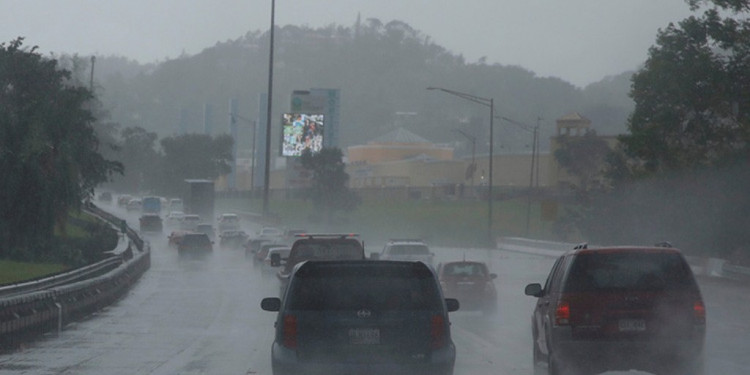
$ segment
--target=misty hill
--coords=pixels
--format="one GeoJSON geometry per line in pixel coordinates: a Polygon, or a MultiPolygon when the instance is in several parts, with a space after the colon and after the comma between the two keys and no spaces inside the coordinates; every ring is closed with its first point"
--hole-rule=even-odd
{"type": "MultiPolygon", "coordinates": [[[[470,63],[432,42],[430,38],[400,21],[383,23],[376,19],[369,19],[349,27],[336,25],[315,29],[303,26],[286,26],[276,30],[275,41],[273,118],[280,119],[281,112],[288,111],[292,91],[314,88],[337,88],[341,90],[341,147],[364,143],[389,131],[398,125],[437,143],[466,143],[453,129],[459,128],[484,140],[488,134],[489,111],[486,107],[439,92],[425,90],[430,86],[441,87],[494,99],[496,115],[533,125],[541,118],[542,147],[546,148],[548,137],[554,134],[554,120],[570,112],[578,112],[588,117],[599,134],[616,134],[625,132],[625,123],[633,105],[627,95],[630,85],[630,72],[606,79],[582,89],[557,78],[540,77],[521,67],[480,62],[470,63]],[[405,119],[396,117],[399,112],[417,113],[405,119]]],[[[160,63],[141,66],[120,57],[98,57],[95,72],[98,92],[113,121],[118,122],[122,128],[139,126],[165,137],[181,131],[203,132],[204,107],[209,104],[213,134],[228,132],[228,102],[235,97],[239,102],[239,112],[244,119],[254,120],[258,115],[258,95],[267,91],[269,38],[268,32],[254,31],[234,40],[218,43],[196,55],[180,57],[160,63]]],[[[495,138],[501,152],[523,152],[532,139],[530,134],[507,122],[495,119],[495,138]]],[[[249,123],[240,133],[239,147],[250,147],[249,123]]],[[[478,153],[487,145],[477,143],[478,153]]]]}

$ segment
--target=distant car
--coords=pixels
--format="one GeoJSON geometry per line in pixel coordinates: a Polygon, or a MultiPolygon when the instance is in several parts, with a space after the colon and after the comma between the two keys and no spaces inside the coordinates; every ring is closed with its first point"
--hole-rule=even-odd
{"type": "Polygon", "coordinates": [[[139,219],[139,226],[140,232],[145,233],[163,233],[163,223],[161,217],[157,214],[143,214],[139,219]]]}
{"type": "Polygon", "coordinates": [[[246,243],[249,238],[248,234],[241,230],[225,230],[219,234],[219,247],[227,249],[237,249],[242,247],[246,243]]]}
{"type": "Polygon", "coordinates": [[[130,201],[130,200],[134,198],[130,195],[125,194],[118,196],[117,203],[117,204],[120,208],[121,207],[125,208],[130,201]]]}
{"type": "Polygon", "coordinates": [[[140,212],[142,208],[142,200],[137,198],[133,198],[128,202],[126,206],[126,210],[129,212],[135,211],[139,211],[140,212]]]}
{"type": "Polygon", "coordinates": [[[200,233],[205,233],[211,240],[211,241],[215,240],[216,234],[215,236],[215,231],[213,225],[209,223],[200,223],[195,226],[195,227],[194,231],[200,233]]]}
{"type": "Polygon", "coordinates": [[[287,259],[291,251],[291,247],[284,245],[277,245],[268,248],[266,256],[263,260],[261,264],[261,269],[262,275],[267,276],[273,276],[277,272],[277,268],[272,265],[272,260],[277,256],[283,260],[287,259]]]}
{"type": "MultiPolygon", "coordinates": [[[[252,257],[254,266],[258,267],[262,265],[264,261],[268,256],[270,249],[281,247],[286,247],[286,245],[273,242],[265,242],[260,245],[258,251],[254,253],[252,257]]],[[[281,264],[277,264],[273,267],[277,267],[281,264]]]]}
{"type": "Polygon", "coordinates": [[[245,258],[252,258],[259,251],[262,244],[267,243],[272,243],[272,241],[265,239],[256,238],[252,238],[247,240],[248,241],[244,244],[245,252],[245,258]]]}
{"type": "Polygon", "coordinates": [[[430,265],[433,264],[434,255],[423,241],[419,239],[390,239],[384,247],[379,257],[380,259],[385,260],[422,261],[430,265]]]}
{"type": "Polygon", "coordinates": [[[449,312],[459,310],[458,300],[443,297],[434,272],[425,263],[365,260],[351,261],[315,261],[300,263],[290,277],[289,287],[285,297],[264,298],[261,302],[261,309],[278,313],[274,324],[275,334],[271,352],[273,375],[303,374],[430,374],[453,375],[456,352],[450,330],[449,312]]]}
{"type": "Polygon", "coordinates": [[[497,308],[497,292],[494,284],[497,274],[490,272],[485,262],[471,261],[464,260],[451,262],[441,263],[438,267],[437,271],[438,277],[444,293],[446,297],[458,299],[461,304],[462,310],[479,310],[487,314],[494,313],[497,308]]]}
{"type": "Polygon", "coordinates": [[[219,232],[227,231],[232,230],[240,230],[240,220],[238,215],[229,213],[225,213],[220,216],[217,221],[218,223],[218,228],[219,232]]]}
{"type": "Polygon", "coordinates": [[[681,253],[675,248],[658,246],[652,247],[614,247],[590,249],[583,245],[557,259],[544,285],[534,283],[526,286],[525,294],[537,298],[532,320],[533,359],[536,367],[547,368],[549,374],[595,374],[607,371],[636,369],[658,374],[703,375],[703,352],[706,330],[706,310],[701,294],[690,267],[681,253]]]}
{"type": "Polygon", "coordinates": [[[180,229],[184,230],[195,231],[196,228],[198,224],[202,222],[202,221],[199,215],[193,214],[185,214],[180,224],[180,229]]]}
{"type": "Polygon", "coordinates": [[[286,244],[288,244],[290,247],[296,239],[298,235],[302,235],[306,233],[308,233],[308,231],[303,229],[287,229],[283,231],[282,239],[279,241],[286,244]]]}
{"type": "Polygon", "coordinates": [[[173,212],[169,212],[166,216],[166,225],[170,227],[179,227],[185,215],[182,211],[171,211],[173,212]]]}
{"type": "Polygon", "coordinates": [[[263,239],[273,240],[275,241],[280,240],[283,235],[283,231],[277,228],[273,227],[265,227],[258,231],[256,238],[263,239]]]}
{"type": "Polygon", "coordinates": [[[113,200],[112,194],[109,192],[105,192],[107,191],[100,193],[98,196],[98,200],[101,202],[107,203],[111,203],[113,200]]]}
{"type": "Polygon", "coordinates": [[[292,273],[295,266],[303,261],[312,260],[361,260],[366,258],[364,247],[357,234],[307,234],[303,236],[299,235],[291,247],[291,251],[287,260],[283,262],[279,260],[273,260],[272,266],[276,267],[283,266],[277,273],[277,277],[280,282],[280,295],[283,295],[289,278],[292,273]]]}
{"type": "Polygon", "coordinates": [[[171,212],[178,211],[182,212],[184,211],[183,200],[179,198],[173,198],[169,200],[168,206],[168,210],[171,212]]]}
{"type": "Polygon", "coordinates": [[[180,256],[203,256],[211,254],[213,251],[213,243],[205,233],[196,233],[187,233],[183,234],[181,240],[178,242],[177,249],[180,256]]]}
{"type": "Polygon", "coordinates": [[[176,231],[172,231],[168,237],[168,245],[171,247],[177,248],[184,235],[188,233],[193,233],[189,231],[177,230],[176,231]]]}

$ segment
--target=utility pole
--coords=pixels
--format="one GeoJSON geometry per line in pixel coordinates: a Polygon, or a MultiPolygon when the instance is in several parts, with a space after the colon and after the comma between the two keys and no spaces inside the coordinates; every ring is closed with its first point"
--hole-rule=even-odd
{"type": "Polygon", "coordinates": [[[271,16],[270,35],[269,64],[267,102],[267,115],[265,147],[264,185],[263,196],[263,215],[267,217],[270,213],[269,204],[270,167],[271,132],[272,110],[273,76],[274,37],[275,19],[275,0],[271,0],[271,16]]]}

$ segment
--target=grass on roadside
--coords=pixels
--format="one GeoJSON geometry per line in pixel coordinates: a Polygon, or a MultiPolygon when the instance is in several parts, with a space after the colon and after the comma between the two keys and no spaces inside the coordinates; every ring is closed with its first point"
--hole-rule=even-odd
{"type": "Polygon", "coordinates": [[[8,284],[33,279],[61,272],[66,270],[66,266],[59,264],[43,264],[20,262],[0,260],[0,285],[8,284]]]}

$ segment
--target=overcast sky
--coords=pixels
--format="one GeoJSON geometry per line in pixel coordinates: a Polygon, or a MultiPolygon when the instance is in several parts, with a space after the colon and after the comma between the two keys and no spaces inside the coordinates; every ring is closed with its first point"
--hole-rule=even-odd
{"type": "MultiPolygon", "coordinates": [[[[468,62],[475,62],[483,56],[488,63],[523,66],[541,76],[559,77],[580,87],[608,76],[635,69],[645,60],[648,48],[654,43],[657,30],[689,16],[690,12],[683,0],[276,0],[276,24],[320,27],[332,24],[352,26],[360,13],[363,20],[377,18],[386,23],[392,20],[401,20],[455,54],[462,54],[468,62]]],[[[0,42],[7,42],[19,36],[26,37],[25,45],[38,45],[41,52],[116,55],[121,55],[143,62],[155,62],[177,57],[182,53],[195,54],[217,42],[236,39],[249,31],[266,30],[270,27],[271,0],[0,0],[0,42]]]]}

